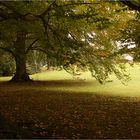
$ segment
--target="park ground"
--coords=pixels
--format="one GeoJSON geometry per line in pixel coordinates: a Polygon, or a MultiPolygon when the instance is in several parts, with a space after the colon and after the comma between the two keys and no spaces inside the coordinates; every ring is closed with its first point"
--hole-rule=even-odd
{"type": "Polygon", "coordinates": [[[29,83],[10,83],[6,81],[10,79],[10,77],[1,77],[0,80],[0,125],[0,138],[30,138],[75,139],[116,139],[120,138],[131,139],[140,139],[140,81],[140,66],[134,64],[134,67],[128,67],[128,71],[131,75],[131,80],[127,83],[123,84],[113,76],[110,77],[111,80],[104,85],[100,85],[95,79],[91,78],[89,73],[85,73],[78,77],[73,77],[69,74],[64,71],[50,71],[31,75],[31,78],[36,81],[29,83]]]}

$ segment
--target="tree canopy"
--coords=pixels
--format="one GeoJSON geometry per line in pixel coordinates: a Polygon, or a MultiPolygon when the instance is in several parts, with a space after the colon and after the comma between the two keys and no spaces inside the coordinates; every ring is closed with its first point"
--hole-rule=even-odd
{"type": "MultiPolygon", "coordinates": [[[[130,15],[130,13],[126,6],[127,4],[129,7],[129,2],[124,5],[118,2],[98,2],[90,0],[82,1],[71,0],[67,1],[63,0],[56,0],[52,1],[48,0],[49,1],[0,1],[0,49],[8,52],[12,54],[15,60],[16,64],[16,72],[12,80],[15,81],[26,81],[30,79],[26,71],[26,64],[27,56],[30,51],[34,50],[43,52],[46,54],[47,60],[51,61],[54,65],[59,66],[63,66],[64,69],[68,71],[71,64],[77,65],[79,70],[89,70],[94,77],[102,84],[108,77],[110,73],[114,72],[119,79],[125,76],[122,65],[117,63],[122,61],[122,55],[118,53],[118,48],[116,42],[121,37],[120,30],[126,27],[125,25],[128,21],[133,19],[133,11],[130,15]]],[[[136,0],[133,4],[138,4],[136,0]]]]}

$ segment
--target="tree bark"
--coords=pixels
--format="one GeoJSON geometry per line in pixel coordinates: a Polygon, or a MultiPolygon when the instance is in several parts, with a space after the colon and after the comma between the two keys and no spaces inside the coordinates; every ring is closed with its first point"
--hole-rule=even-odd
{"type": "Polygon", "coordinates": [[[30,80],[29,76],[26,71],[26,54],[25,50],[26,46],[25,47],[26,34],[21,32],[19,34],[18,32],[17,39],[15,42],[14,47],[14,54],[16,65],[16,70],[15,74],[12,79],[11,81],[14,82],[31,81],[31,78],[30,80]]]}

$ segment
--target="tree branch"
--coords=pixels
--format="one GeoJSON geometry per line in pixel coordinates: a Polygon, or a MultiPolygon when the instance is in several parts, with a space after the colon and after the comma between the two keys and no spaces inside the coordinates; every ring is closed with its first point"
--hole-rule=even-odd
{"type": "Polygon", "coordinates": [[[30,50],[34,47],[32,46],[40,39],[35,39],[28,47],[26,51],[25,50],[26,55],[29,51],[30,50]]]}
{"type": "Polygon", "coordinates": [[[49,30],[50,29],[54,36],[54,38],[55,36],[60,44],[61,44],[61,39],[59,34],[54,30],[53,29],[48,23],[49,30]]]}
{"type": "MultiPolygon", "coordinates": [[[[83,2],[79,3],[81,2],[78,3],[73,3],[62,5],[57,5],[57,7],[65,7],[77,5],[90,5],[94,3],[83,2]]],[[[94,4],[98,4],[100,3],[96,3],[94,4]]]]}
{"type": "Polygon", "coordinates": [[[140,5],[133,4],[133,2],[128,0],[120,0],[120,2],[126,5],[130,8],[134,10],[136,10],[140,12],[140,5]]]}
{"type": "Polygon", "coordinates": [[[39,15],[38,16],[38,17],[43,18],[47,15],[45,14],[48,14],[52,9],[55,4],[56,6],[56,1],[54,0],[44,12],[39,15]]]}
{"type": "MultiPolygon", "coordinates": [[[[65,7],[77,5],[87,5],[94,4],[92,3],[83,2],[79,3],[81,2],[77,3],[73,3],[62,5],[58,5],[57,6],[56,1],[53,1],[45,11],[39,15],[38,16],[38,17],[43,18],[52,10],[56,8],[63,7],[65,7]],[[54,6],[55,6],[55,7],[54,8],[54,6]]],[[[97,3],[95,3],[95,4],[99,4],[97,3]]]]}
{"type": "Polygon", "coordinates": [[[7,3],[6,1],[0,1],[0,5],[2,5],[12,11],[10,12],[12,13],[9,13],[1,8],[0,11],[0,16],[6,20],[7,19],[21,19],[27,21],[32,21],[39,20],[39,19],[38,15],[35,15],[31,13],[28,13],[24,15],[22,14],[18,11],[12,6],[8,3],[10,2],[7,3]]]}
{"type": "Polygon", "coordinates": [[[45,16],[53,9],[61,7],[64,7],[76,5],[88,5],[93,3],[78,2],[80,3],[72,3],[64,5],[58,5],[57,6],[56,1],[53,1],[45,11],[39,15],[35,15],[31,13],[24,14],[24,15],[18,11],[11,5],[10,6],[9,2],[4,1],[0,1],[0,5],[2,5],[12,11],[12,13],[8,13],[8,12],[4,10],[0,10],[0,15],[3,19],[1,21],[9,19],[21,19],[27,21],[36,21],[40,19],[41,19],[45,27],[46,25],[46,21],[44,19],[45,16]]]}

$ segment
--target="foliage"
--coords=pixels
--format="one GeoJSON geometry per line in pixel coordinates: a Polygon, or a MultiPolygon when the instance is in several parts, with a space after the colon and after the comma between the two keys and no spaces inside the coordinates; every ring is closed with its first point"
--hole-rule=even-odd
{"type": "Polygon", "coordinates": [[[72,1],[74,0],[66,1],[63,0],[59,1],[55,1],[32,1],[28,2],[22,1],[5,2],[1,1],[0,3],[1,9],[0,14],[1,20],[0,18],[1,42],[1,49],[10,52],[14,57],[16,61],[16,67],[20,68],[16,70],[16,79],[19,75],[19,80],[23,79],[24,80],[28,79],[25,66],[26,61],[28,53],[33,50],[40,51],[46,53],[47,59],[51,65],[58,66],[62,66],[68,71],[71,65],[77,65],[79,70],[90,70],[92,75],[101,83],[104,83],[109,74],[113,72],[121,79],[125,76],[115,65],[122,59],[121,55],[117,55],[116,50],[117,47],[115,43],[116,39],[119,35],[114,34],[119,30],[115,28],[117,22],[121,28],[121,25],[126,23],[128,20],[122,22],[118,21],[123,19],[122,15],[126,14],[126,17],[129,17],[129,13],[125,12],[126,6],[121,5],[117,2],[96,2],[91,0],[83,1],[72,1]],[[95,33],[92,37],[91,33],[95,33]],[[122,17],[117,19],[117,16],[122,17]]]}
{"type": "Polygon", "coordinates": [[[10,57],[10,55],[6,53],[7,54],[3,54],[3,52],[0,52],[1,57],[0,62],[0,76],[9,76],[13,75],[13,74],[15,70],[15,66],[14,61],[12,57],[11,55],[10,57]]]}
{"type": "Polygon", "coordinates": [[[139,50],[140,42],[139,40],[140,36],[140,29],[139,31],[140,25],[140,2],[139,0],[136,0],[132,1],[122,1],[122,3],[126,4],[128,6],[131,11],[128,11],[131,17],[132,15],[132,17],[127,23],[125,27],[120,30],[121,32],[119,40],[121,41],[122,45],[122,50],[121,48],[120,53],[127,53],[133,56],[135,61],[139,61],[140,59],[140,48],[139,50]],[[132,45],[136,47],[131,48],[127,47],[130,46],[132,45]]]}

